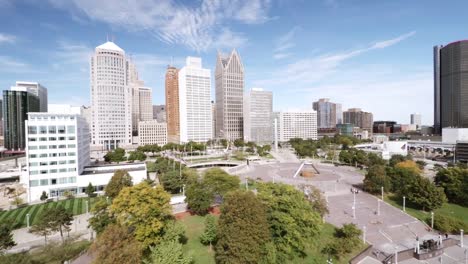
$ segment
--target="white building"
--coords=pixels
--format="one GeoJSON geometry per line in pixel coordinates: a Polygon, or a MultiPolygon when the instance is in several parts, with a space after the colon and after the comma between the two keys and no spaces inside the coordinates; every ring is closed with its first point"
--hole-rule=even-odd
{"type": "Polygon", "coordinates": [[[448,128],[448,127],[442,129],[442,142],[447,143],[456,144],[458,140],[459,141],[468,141],[468,128],[448,128]]]}
{"type": "Polygon", "coordinates": [[[16,83],[16,87],[22,87],[26,88],[28,92],[33,94],[39,97],[40,107],[40,112],[47,112],[48,110],[48,93],[47,88],[46,88],[39,83],[37,82],[31,82],[17,81],[16,83]]]}
{"type": "Polygon", "coordinates": [[[44,190],[51,197],[62,196],[64,191],[69,191],[76,194],[77,181],[79,174],[83,172],[85,166],[90,165],[90,139],[88,126],[84,118],[78,113],[72,113],[74,110],[60,114],[54,113],[28,113],[28,119],[25,124],[26,128],[26,144],[27,172],[21,181],[28,186],[28,201],[38,200],[44,190]]]}
{"type": "Polygon", "coordinates": [[[187,57],[185,66],[178,72],[179,92],[179,109],[180,131],[180,143],[192,141],[199,142],[206,142],[212,138],[212,116],[211,93],[211,74],[209,69],[202,68],[202,62],[201,58],[191,57],[187,57]]]}
{"type": "Polygon", "coordinates": [[[261,88],[252,88],[244,97],[244,141],[253,141],[257,143],[271,143],[273,140],[273,118],[272,103],[273,95],[271,91],[265,91],[261,88]]]}
{"type": "Polygon", "coordinates": [[[120,146],[130,145],[132,142],[132,93],[128,78],[129,73],[128,62],[122,49],[112,42],[107,42],[95,48],[95,52],[90,61],[91,87],[92,127],[91,126],[92,140],[92,145],[97,146],[101,146],[106,149],[113,149],[120,146]]]}
{"type": "Polygon", "coordinates": [[[243,138],[243,107],[244,85],[244,69],[239,55],[236,50],[233,50],[230,55],[225,55],[218,53],[215,73],[216,97],[216,137],[232,140],[243,138]]]}
{"type": "Polygon", "coordinates": [[[419,130],[421,127],[422,123],[421,118],[422,120],[421,114],[415,113],[410,115],[410,124],[415,125],[416,125],[416,129],[419,130]]]}
{"type": "Polygon", "coordinates": [[[146,121],[153,120],[153,114],[152,95],[152,89],[147,87],[139,87],[139,121],[146,121]]]}
{"type": "Polygon", "coordinates": [[[286,142],[293,138],[312,139],[317,141],[317,112],[312,110],[304,110],[306,111],[282,112],[278,112],[278,131],[279,135],[278,137],[280,142],[286,142]]]}
{"type": "Polygon", "coordinates": [[[148,121],[140,121],[138,130],[139,136],[139,145],[151,145],[156,144],[160,146],[167,144],[167,123],[161,123],[156,120],[152,120],[148,121]]]}

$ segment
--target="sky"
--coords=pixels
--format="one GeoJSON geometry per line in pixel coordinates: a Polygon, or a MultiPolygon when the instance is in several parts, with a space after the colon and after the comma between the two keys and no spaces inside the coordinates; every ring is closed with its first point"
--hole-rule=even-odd
{"type": "MultiPolygon", "coordinates": [[[[125,51],[136,63],[140,77],[153,91],[153,104],[164,104],[164,74],[168,64],[183,68],[186,56],[201,56],[204,66],[214,72],[217,51],[228,53],[235,47],[240,54],[245,70],[245,91],[257,86],[273,92],[275,110],[312,109],[312,102],[322,98],[330,98],[331,102],[341,103],[344,109],[356,107],[374,113],[374,120],[394,120],[404,124],[409,123],[410,113],[422,113],[423,124],[433,124],[433,46],[468,38],[466,19],[468,1],[394,0],[196,0],[189,1],[153,0],[0,0],[0,87],[7,90],[18,80],[39,82],[49,89],[49,103],[65,103],[75,105],[90,105],[89,59],[95,47],[111,39],[125,51]]],[[[214,82],[212,82],[212,96],[214,100],[214,82]]]]}

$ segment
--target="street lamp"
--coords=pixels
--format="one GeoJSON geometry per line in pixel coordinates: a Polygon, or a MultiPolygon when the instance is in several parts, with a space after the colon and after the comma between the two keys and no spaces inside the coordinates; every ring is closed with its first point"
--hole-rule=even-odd
{"type": "Polygon", "coordinates": [[[363,242],[365,245],[366,241],[366,229],[367,229],[365,225],[363,228],[363,242]]]}
{"type": "Polygon", "coordinates": [[[27,222],[27,228],[31,227],[30,226],[30,215],[28,212],[26,216],[27,222]]]}
{"type": "Polygon", "coordinates": [[[379,198],[378,200],[377,214],[379,217],[380,215],[380,204],[381,200],[379,198]]]}
{"type": "Polygon", "coordinates": [[[434,212],[431,212],[431,229],[435,228],[434,227],[434,212]]]}
{"type": "Polygon", "coordinates": [[[381,186],[381,200],[384,200],[384,188],[385,187],[381,186]]]}
{"type": "Polygon", "coordinates": [[[463,249],[464,246],[464,231],[462,228],[460,231],[460,244],[463,249]]]}
{"type": "Polygon", "coordinates": [[[405,209],[406,202],[406,198],[407,197],[403,196],[403,211],[406,212],[406,207],[405,209]]]}

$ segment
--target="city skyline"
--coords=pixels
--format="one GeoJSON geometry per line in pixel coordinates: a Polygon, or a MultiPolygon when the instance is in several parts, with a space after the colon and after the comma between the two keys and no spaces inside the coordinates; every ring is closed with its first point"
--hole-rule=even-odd
{"type": "MultiPolygon", "coordinates": [[[[208,1],[194,3],[165,1],[149,1],[150,8],[143,10],[143,6],[136,5],[131,8],[123,3],[105,6],[96,3],[76,0],[66,4],[51,0],[43,4],[32,1],[0,1],[0,13],[3,22],[0,28],[0,84],[5,90],[16,80],[37,81],[49,88],[51,103],[63,102],[75,105],[90,105],[88,59],[94,48],[106,41],[106,35],[132,56],[146,85],[153,88],[153,104],[164,103],[164,74],[168,63],[182,68],[185,56],[200,56],[211,71],[215,69],[217,49],[228,52],[235,47],[243,59],[245,70],[245,90],[260,86],[275,93],[274,110],[279,111],[294,108],[309,109],[312,102],[322,98],[328,98],[343,105],[343,110],[358,107],[373,113],[376,120],[393,120],[406,124],[408,114],[414,112],[422,113],[423,125],[431,125],[433,119],[432,106],[428,102],[433,102],[432,47],[466,38],[468,31],[462,27],[462,13],[467,4],[454,0],[449,7],[439,5],[434,1],[425,1],[425,10],[419,9],[421,2],[407,3],[401,0],[377,5],[365,4],[355,7],[343,1],[296,2],[291,4],[285,1],[238,1],[234,3],[220,2],[217,6],[208,1]],[[450,8],[452,16],[444,18],[444,22],[455,26],[449,29],[430,20],[450,8]],[[194,35],[187,35],[186,31],[171,32],[178,25],[194,29],[194,35]],[[194,14],[202,17],[200,25],[193,23],[194,14]],[[117,13],[128,15],[123,17],[108,15],[117,13]],[[42,16],[38,17],[35,8],[40,8],[42,16]],[[237,14],[225,10],[239,10],[237,14]],[[164,21],[168,27],[159,27],[164,21]],[[40,37],[33,33],[41,31],[40,37]],[[158,7],[160,11],[151,13],[158,7]],[[141,16],[134,16],[139,11],[141,16]]],[[[212,95],[215,86],[212,79],[212,95]]]]}

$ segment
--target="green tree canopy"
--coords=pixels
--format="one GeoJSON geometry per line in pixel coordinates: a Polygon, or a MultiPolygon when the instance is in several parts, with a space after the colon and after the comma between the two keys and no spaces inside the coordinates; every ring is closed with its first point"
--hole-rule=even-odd
{"type": "Polygon", "coordinates": [[[109,209],[110,205],[105,198],[101,197],[99,200],[95,202],[94,206],[91,211],[91,212],[93,216],[89,219],[89,224],[93,229],[98,234],[102,233],[107,226],[115,223],[115,218],[109,213],[109,209]]]}
{"type": "Polygon", "coordinates": [[[193,263],[192,258],[184,255],[181,244],[175,241],[164,241],[158,245],[150,248],[150,254],[147,260],[144,261],[145,264],[189,264],[193,263]]]}
{"type": "Polygon", "coordinates": [[[238,189],[240,184],[240,181],[238,177],[231,175],[219,168],[215,168],[206,170],[203,176],[203,184],[207,186],[210,190],[213,195],[224,196],[227,192],[238,189]]]}
{"type": "Polygon", "coordinates": [[[452,167],[448,168],[439,170],[434,180],[436,185],[442,187],[449,201],[455,203],[459,204],[463,206],[468,206],[468,169],[464,169],[459,167],[452,167]]]}
{"type": "Polygon", "coordinates": [[[390,179],[386,174],[385,166],[379,165],[374,165],[370,167],[369,167],[368,171],[365,176],[365,178],[363,182],[363,186],[364,190],[370,193],[375,194],[379,194],[381,191],[381,187],[384,187],[385,190],[391,190],[391,183],[390,179]]]}
{"type": "Polygon", "coordinates": [[[94,193],[96,189],[95,188],[90,181],[85,191],[85,193],[89,196],[87,197],[91,197],[94,193]]]}
{"type": "Polygon", "coordinates": [[[126,160],[125,154],[125,150],[121,148],[117,148],[113,150],[108,152],[104,157],[105,161],[108,162],[116,162],[118,163],[126,160]]]}
{"type": "Polygon", "coordinates": [[[260,263],[265,252],[265,244],[269,242],[270,238],[268,227],[267,217],[264,206],[256,197],[252,192],[246,191],[241,191],[237,190],[229,193],[225,196],[225,200],[221,210],[221,214],[218,223],[218,240],[216,246],[216,253],[215,255],[216,263],[260,263]]]}
{"type": "Polygon", "coordinates": [[[205,227],[204,231],[200,237],[201,244],[210,245],[210,250],[212,245],[216,242],[217,238],[216,218],[212,215],[208,215],[206,216],[205,217],[205,222],[204,220],[205,227]]]}
{"type": "Polygon", "coordinates": [[[16,245],[15,240],[14,242],[13,236],[11,232],[13,227],[12,223],[3,221],[1,222],[0,223],[0,256],[3,251],[8,249],[16,245]]]}
{"type": "Polygon", "coordinates": [[[124,187],[128,187],[133,185],[132,179],[128,172],[124,170],[117,170],[105,188],[105,195],[111,198],[115,198],[124,187]]]}
{"type": "Polygon", "coordinates": [[[211,205],[213,201],[213,197],[209,189],[202,182],[196,181],[196,182],[189,184],[186,190],[186,201],[190,210],[195,213],[199,215],[203,215],[207,214],[211,205]]]}
{"type": "Polygon", "coordinates": [[[440,208],[447,200],[443,188],[437,187],[428,179],[421,176],[416,176],[410,183],[406,185],[397,193],[401,196],[405,195],[409,201],[416,205],[424,210],[432,210],[440,208]]]}
{"type": "Polygon", "coordinates": [[[146,160],[147,157],[145,153],[141,151],[133,151],[131,152],[130,153],[128,159],[130,161],[136,161],[134,160],[142,161],[146,160]]]}

